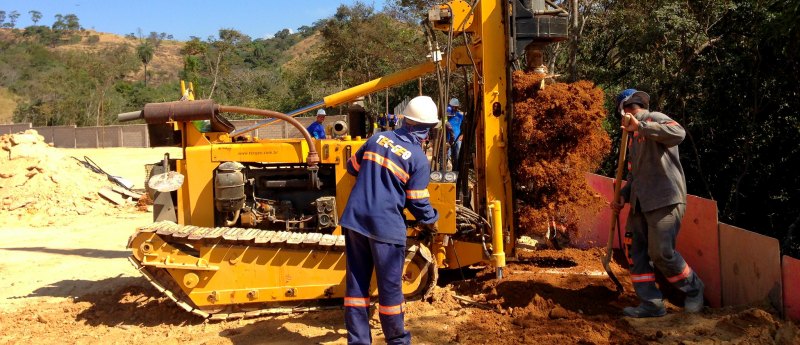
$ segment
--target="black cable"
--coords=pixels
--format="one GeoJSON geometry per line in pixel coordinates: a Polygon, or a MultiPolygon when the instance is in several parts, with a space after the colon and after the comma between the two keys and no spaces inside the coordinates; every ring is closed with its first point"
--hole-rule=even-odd
{"type": "Polygon", "coordinates": [[[71,157],[76,160],[90,170],[96,173],[101,174],[106,176],[108,180],[117,185],[129,191],[133,191],[129,187],[125,185],[117,179],[121,178],[110,174],[105,171],[96,163],[87,156],[85,156],[83,161],[73,156],[71,157]]]}
{"type": "Polygon", "coordinates": [[[453,252],[456,259],[460,275],[461,275],[462,280],[466,280],[463,270],[461,263],[460,265],[460,260],[458,255],[457,253],[455,240],[451,238],[450,239],[452,243],[453,252]]]}

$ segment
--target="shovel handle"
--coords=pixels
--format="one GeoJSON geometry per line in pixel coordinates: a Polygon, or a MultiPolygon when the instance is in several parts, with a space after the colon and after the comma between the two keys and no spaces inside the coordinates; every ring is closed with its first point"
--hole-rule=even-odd
{"type": "MultiPolygon", "coordinates": [[[[626,155],[627,151],[628,131],[622,128],[622,133],[620,143],[618,162],[614,183],[614,193],[612,202],[619,202],[621,191],[621,184],[626,155]]],[[[608,240],[606,248],[606,254],[603,260],[603,266],[610,277],[617,287],[618,291],[622,291],[623,289],[621,284],[611,270],[609,265],[612,254],[614,232],[617,222],[619,212],[615,210],[612,216],[608,240]]],[[[628,113],[623,118],[623,127],[626,126],[630,118],[628,113]]]]}

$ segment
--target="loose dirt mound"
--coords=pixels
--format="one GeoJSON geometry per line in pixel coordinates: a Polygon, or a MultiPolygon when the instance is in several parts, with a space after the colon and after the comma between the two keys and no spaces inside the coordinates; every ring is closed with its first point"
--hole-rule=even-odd
{"type": "Polygon", "coordinates": [[[510,158],[515,197],[520,202],[516,206],[516,213],[519,229],[524,229],[520,235],[543,236],[554,222],[558,224],[558,231],[574,233],[581,215],[589,214],[603,205],[601,198],[593,193],[585,181],[584,173],[595,171],[610,148],[610,139],[602,127],[602,122],[606,116],[603,92],[589,81],[581,81],[571,84],[557,83],[540,90],[542,75],[517,71],[513,77],[515,122],[512,134],[510,158]]]}
{"type": "Polygon", "coordinates": [[[495,271],[489,268],[481,272],[473,279],[456,283],[453,288],[458,294],[467,296],[487,306],[473,311],[455,333],[453,341],[460,343],[483,343],[489,340],[497,344],[539,343],[546,344],[648,344],[653,343],[676,344],[716,344],[721,340],[739,344],[798,344],[800,340],[796,326],[790,323],[781,323],[776,316],[761,309],[749,308],[706,311],[696,315],[687,315],[674,305],[668,305],[669,315],[663,318],[642,320],[621,317],[621,308],[638,304],[625,271],[615,264],[612,268],[623,279],[627,290],[619,296],[615,291],[614,286],[605,274],[601,264],[602,249],[586,250],[569,249],[562,251],[547,250],[522,253],[520,262],[509,264],[504,280],[494,280],[495,271]]]}
{"type": "MultiPolygon", "coordinates": [[[[800,334],[795,324],[779,321],[775,315],[758,308],[708,310],[696,315],[686,315],[670,304],[668,315],[662,318],[639,320],[619,317],[622,307],[637,303],[631,290],[617,296],[612,282],[603,274],[599,259],[602,254],[600,250],[583,251],[571,249],[564,251],[541,251],[524,254],[520,262],[509,264],[504,280],[495,280],[493,268],[484,269],[474,278],[435,289],[431,302],[409,301],[406,306],[406,325],[417,344],[676,344],[800,344],[800,334]]],[[[117,281],[113,291],[87,294],[73,299],[57,299],[28,305],[14,312],[0,313],[0,343],[34,343],[47,344],[80,343],[104,344],[156,342],[162,344],[345,344],[344,311],[336,310],[221,322],[207,322],[181,309],[139,277],[119,277],[100,282],[106,284],[117,281]]],[[[374,307],[371,324],[375,343],[384,343],[374,307]]],[[[619,277],[626,278],[625,272],[619,266],[613,266],[619,277]]]]}
{"type": "Polygon", "coordinates": [[[0,208],[4,213],[0,223],[5,224],[12,221],[18,223],[22,220],[28,219],[27,223],[33,226],[45,226],[58,223],[64,215],[112,214],[118,211],[113,206],[100,197],[97,192],[103,187],[111,185],[108,180],[80,165],[78,161],[70,157],[65,156],[44,142],[44,138],[34,130],[29,130],[22,133],[0,136],[0,189],[0,208]]]}

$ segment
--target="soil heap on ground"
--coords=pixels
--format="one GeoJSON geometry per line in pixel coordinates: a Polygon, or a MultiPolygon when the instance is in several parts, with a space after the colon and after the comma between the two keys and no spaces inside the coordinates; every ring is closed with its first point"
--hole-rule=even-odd
{"type": "Polygon", "coordinates": [[[610,150],[610,138],[601,125],[606,116],[603,91],[588,81],[548,84],[545,88],[541,88],[544,75],[519,71],[513,74],[514,120],[511,136],[510,164],[516,201],[515,210],[516,221],[520,230],[518,235],[544,236],[550,228],[557,228],[561,234],[573,234],[578,231],[577,225],[581,217],[593,216],[598,208],[604,205],[602,198],[590,189],[585,178],[585,173],[595,171],[610,150]]]}
{"type": "Polygon", "coordinates": [[[0,136],[0,202],[0,208],[5,216],[0,218],[0,223],[29,219],[25,222],[33,226],[45,226],[56,224],[66,216],[94,214],[109,214],[117,212],[116,207],[98,195],[100,189],[111,184],[105,177],[86,168],[77,160],[63,154],[45,142],[44,138],[34,130],[28,130],[24,132],[0,136]]]}

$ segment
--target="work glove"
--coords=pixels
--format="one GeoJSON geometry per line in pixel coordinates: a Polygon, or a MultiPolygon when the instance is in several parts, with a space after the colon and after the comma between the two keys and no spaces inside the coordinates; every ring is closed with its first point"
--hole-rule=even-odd
{"type": "Polygon", "coordinates": [[[432,240],[434,235],[438,234],[438,227],[436,222],[428,224],[420,223],[419,226],[419,234],[417,235],[417,239],[424,242],[428,242],[432,240]]]}

